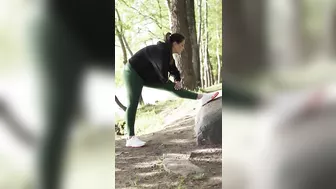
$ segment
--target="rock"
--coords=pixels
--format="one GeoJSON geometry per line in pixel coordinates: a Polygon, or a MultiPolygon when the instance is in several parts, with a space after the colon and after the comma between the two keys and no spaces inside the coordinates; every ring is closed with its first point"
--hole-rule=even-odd
{"type": "Polygon", "coordinates": [[[202,169],[195,165],[190,162],[190,161],[183,159],[181,159],[167,158],[163,160],[163,166],[166,172],[173,173],[181,175],[185,177],[191,174],[203,173],[204,172],[203,169],[202,169]]]}
{"type": "Polygon", "coordinates": [[[266,113],[261,114],[262,118],[273,120],[266,122],[263,119],[260,129],[261,134],[258,143],[258,150],[256,150],[256,155],[250,165],[254,165],[251,174],[251,181],[249,181],[251,188],[284,189],[305,189],[309,188],[314,189],[321,188],[325,189],[336,188],[336,183],[334,178],[336,171],[336,141],[335,137],[336,133],[336,129],[335,125],[336,119],[336,96],[328,89],[322,89],[318,88],[301,91],[297,91],[286,94],[282,94],[281,97],[269,105],[270,108],[266,110],[268,117],[264,116],[266,113]]]}
{"type": "Polygon", "coordinates": [[[195,132],[197,137],[196,138],[197,145],[214,144],[221,144],[222,142],[222,97],[218,97],[218,98],[201,107],[196,116],[195,121],[195,132]]]}
{"type": "Polygon", "coordinates": [[[116,152],[115,155],[118,156],[124,153],[122,152],[116,152]]]}
{"type": "Polygon", "coordinates": [[[163,154],[163,159],[179,159],[188,160],[190,158],[190,154],[181,154],[170,153],[166,154],[163,154]]]}

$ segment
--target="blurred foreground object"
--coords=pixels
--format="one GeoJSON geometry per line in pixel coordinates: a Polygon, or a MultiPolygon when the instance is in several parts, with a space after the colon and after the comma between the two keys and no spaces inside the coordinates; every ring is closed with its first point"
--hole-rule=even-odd
{"type": "Polygon", "coordinates": [[[336,61],[336,1],[332,0],[321,1],[315,0],[281,0],[254,1],[242,0],[224,0],[223,8],[223,94],[225,89],[235,89],[230,102],[223,101],[223,145],[223,189],[304,189],[335,188],[335,182],[332,178],[336,171],[335,162],[336,152],[335,127],[336,103],[335,105],[336,61]],[[258,106],[250,108],[239,106],[241,101],[236,99],[242,94],[249,94],[244,96],[256,97],[258,106]]]}
{"type": "MultiPolygon", "coordinates": [[[[98,66],[102,69],[107,69],[111,71],[111,76],[114,75],[114,35],[113,2],[104,0],[98,3],[92,0],[77,1],[71,0],[50,0],[45,3],[45,16],[41,23],[40,48],[39,52],[42,56],[42,62],[44,66],[46,79],[46,126],[45,134],[41,142],[39,180],[40,189],[60,189],[62,181],[63,161],[64,155],[68,143],[67,140],[71,130],[70,126],[75,113],[79,113],[80,107],[78,103],[80,99],[80,94],[83,75],[86,69],[92,66],[98,66]]],[[[111,116],[113,116],[112,109],[111,110],[111,116]]]]}
{"type": "Polygon", "coordinates": [[[326,87],[309,91],[305,91],[282,97],[264,114],[262,114],[262,123],[259,147],[257,152],[255,168],[251,173],[252,183],[256,183],[249,188],[272,189],[313,189],[324,188],[329,189],[336,187],[336,182],[333,178],[336,171],[336,140],[334,136],[336,135],[336,84],[326,87]]]}

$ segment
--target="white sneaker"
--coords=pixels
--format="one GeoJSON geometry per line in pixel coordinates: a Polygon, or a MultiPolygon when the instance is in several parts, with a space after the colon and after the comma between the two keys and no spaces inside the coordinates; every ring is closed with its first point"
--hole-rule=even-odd
{"type": "Polygon", "coordinates": [[[131,147],[136,148],[144,146],[146,143],[147,142],[142,141],[138,138],[135,136],[131,137],[131,138],[126,140],[126,147],[131,147]]]}
{"type": "Polygon", "coordinates": [[[203,94],[203,97],[201,99],[201,104],[202,106],[206,104],[217,97],[219,93],[220,92],[213,92],[215,93],[203,94]]]}

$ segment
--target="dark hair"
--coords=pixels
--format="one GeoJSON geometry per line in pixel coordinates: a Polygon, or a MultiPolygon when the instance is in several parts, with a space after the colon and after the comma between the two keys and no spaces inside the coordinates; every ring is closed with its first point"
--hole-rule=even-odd
{"type": "Polygon", "coordinates": [[[182,42],[185,38],[182,34],[176,33],[171,34],[169,31],[165,36],[165,42],[171,44],[174,42],[178,43],[178,44],[182,42]]]}

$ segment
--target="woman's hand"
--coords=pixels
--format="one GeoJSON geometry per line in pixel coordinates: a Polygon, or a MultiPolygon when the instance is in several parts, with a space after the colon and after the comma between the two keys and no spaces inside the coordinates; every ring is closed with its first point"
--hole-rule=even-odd
{"type": "Polygon", "coordinates": [[[175,90],[179,90],[182,89],[182,85],[180,81],[175,81],[175,87],[174,85],[175,90]]]}

